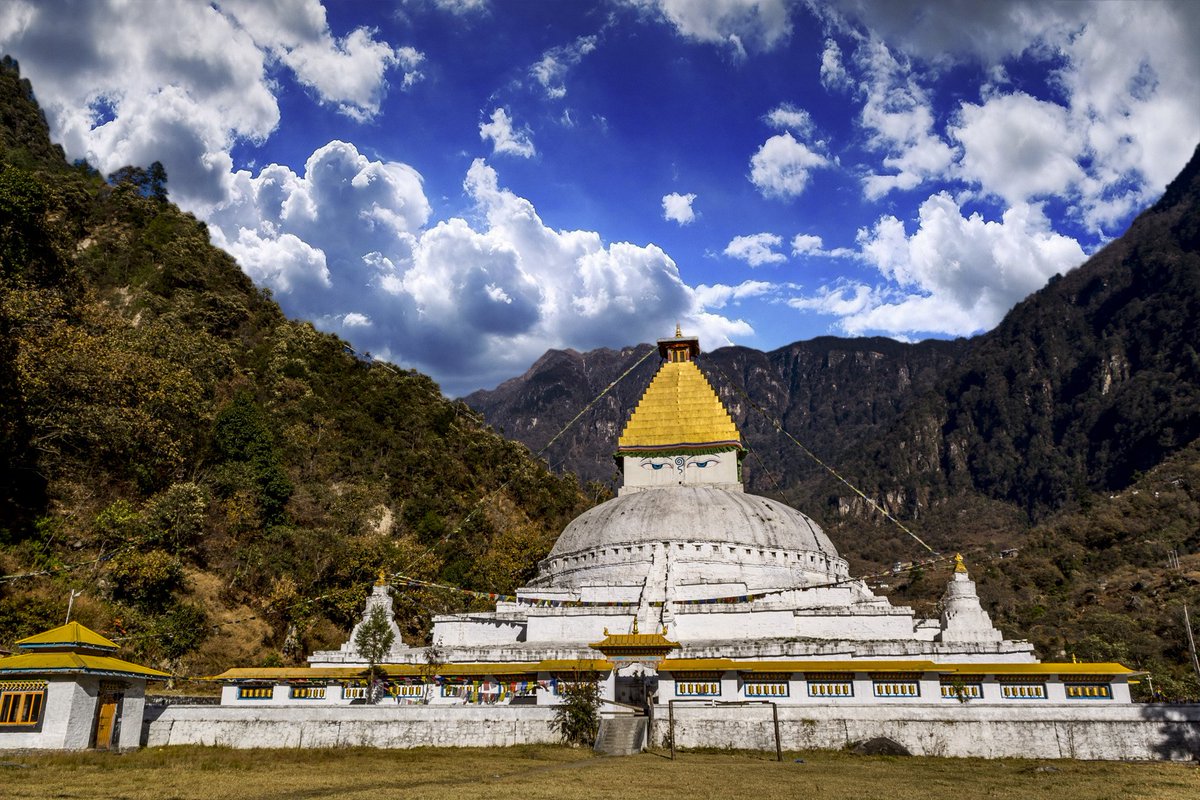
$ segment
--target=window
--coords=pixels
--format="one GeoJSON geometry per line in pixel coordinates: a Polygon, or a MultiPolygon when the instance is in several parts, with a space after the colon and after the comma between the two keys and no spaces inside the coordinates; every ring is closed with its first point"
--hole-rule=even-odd
{"type": "Polygon", "coordinates": [[[852,673],[809,673],[805,675],[807,683],[808,697],[850,697],[854,695],[852,673]]]}
{"type": "Polygon", "coordinates": [[[983,698],[983,693],[981,679],[971,680],[940,680],[940,693],[942,698],[962,701],[983,698]]]}
{"type": "Polygon", "coordinates": [[[238,687],[238,700],[254,700],[271,699],[273,695],[273,686],[267,685],[244,685],[238,687]]]}
{"type": "Polygon", "coordinates": [[[1041,682],[1010,682],[1001,685],[1001,695],[1003,699],[1034,700],[1043,700],[1047,698],[1046,685],[1041,682]]]}
{"type": "Polygon", "coordinates": [[[1065,687],[1065,694],[1068,699],[1112,699],[1112,694],[1111,685],[1107,683],[1067,683],[1065,687]]]}
{"type": "Polygon", "coordinates": [[[325,698],[325,687],[305,686],[296,686],[291,688],[291,698],[296,699],[320,700],[325,698]]]}
{"type": "Polygon", "coordinates": [[[0,683],[0,725],[35,725],[40,721],[45,699],[46,681],[21,681],[0,683]]]}

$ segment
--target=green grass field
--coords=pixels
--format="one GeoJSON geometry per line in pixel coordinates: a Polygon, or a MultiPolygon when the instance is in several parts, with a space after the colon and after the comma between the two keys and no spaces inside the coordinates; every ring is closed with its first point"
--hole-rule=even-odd
{"type": "Polygon", "coordinates": [[[1026,800],[1121,800],[1200,797],[1200,767],[1190,764],[865,757],[833,752],[788,753],[780,764],[770,754],[682,752],[676,761],[650,753],[624,758],[601,758],[586,750],[533,746],[502,749],[330,750],[235,750],[195,747],[160,748],[119,755],[99,753],[0,756],[0,797],[10,800],[57,798],[121,798],[129,800],[198,800],[212,798],[426,798],[506,800],[565,800],[615,797],[696,800],[735,798],[819,798],[823,800],[965,800],[972,798],[1020,798],[1026,800]]]}

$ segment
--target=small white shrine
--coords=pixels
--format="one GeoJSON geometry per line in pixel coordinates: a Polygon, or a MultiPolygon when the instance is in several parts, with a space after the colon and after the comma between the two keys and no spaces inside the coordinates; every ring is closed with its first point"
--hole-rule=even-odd
{"type": "Polygon", "coordinates": [[[0,750],[35,750],[134,749],[140,745],[147,681],[166,680],[169,674],[117,658],[118,644],[76,622],[71,622],[16,642],[20,653],[0,659],[0,750]]]}

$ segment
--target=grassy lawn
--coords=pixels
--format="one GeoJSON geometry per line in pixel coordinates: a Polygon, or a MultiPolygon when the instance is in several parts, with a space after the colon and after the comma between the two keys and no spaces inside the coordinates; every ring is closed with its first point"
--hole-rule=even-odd
{"type": "Polygon", "coordinates": [[[674,762],[654,753],[625,758],[600,758],[585,750],[531,746],[504,749],[328,750],[235,750],[195,747],[158,748],[121,755],[98,753],[37,755],[0,755],[0,794],[5,800],[59,798],[117,798],[155,800],[223,798],[464,798],[492,800],[564,800],[617,797],[695,800],[735,798],[819,798],[823,800],[966,800],[970,798],[1021,798],[1025,800],[1122,800],[1200,797],[1200,767],[1188,764],[863,757],[834,752],[786,753],[783,764],[773,761],[773,754],[685,752],[674,762]]]}

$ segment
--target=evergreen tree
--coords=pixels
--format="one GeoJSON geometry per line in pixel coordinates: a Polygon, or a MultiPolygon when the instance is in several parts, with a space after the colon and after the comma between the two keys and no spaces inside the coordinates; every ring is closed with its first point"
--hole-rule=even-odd
{"type": "MultiPolygon", "coordinates": [[[[373,682],[381,672],[377,667],[390,650],[394,639],[385,610],[380,606],[374,606],[354,637],[354,643],[358,653],[368,660],[368,679],[373,682]]],[[[375,694],[372,690],[369,694],[369,700],[373,703],[375,694]]]]}

